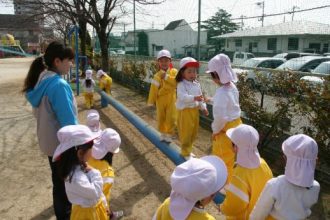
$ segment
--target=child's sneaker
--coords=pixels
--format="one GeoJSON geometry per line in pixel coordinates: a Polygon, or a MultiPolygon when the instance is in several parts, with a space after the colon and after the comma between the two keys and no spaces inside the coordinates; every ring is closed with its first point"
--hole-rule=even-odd
{"type": "Polygon", "coordinates": [[[166,137],[165,134],[161,133],[160,137],[160,141],[163,141],[161,142],[165,141],[166,137]]]}
{"type": "Polygon", "coordinates": [[[173,142],[172,136],[168,134],[163,135],[165,136],[164,141],[169,143],[173,142]]]}
{"type": "Polygon", "coordinates": [[[116,211],[112,212],[110,216],[110,220],[116,220],[122,218],[124,215],[124,213],[121,209],[120,211],[116,211]]]}

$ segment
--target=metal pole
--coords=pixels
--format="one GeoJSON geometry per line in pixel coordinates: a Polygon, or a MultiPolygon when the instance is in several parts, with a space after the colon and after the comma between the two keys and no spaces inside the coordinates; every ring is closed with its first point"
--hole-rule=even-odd
{"type": "Polygon", "coordinates": [[[264,11],[265,5],[265,1],[263,1],[262,4],[262,28],[264,25],[264,15],[265,17],[264,11]]]}
{"type": "Polygon", "coordinates": [[[135,5],[135,0],[133,0],[133,11],[134,17],[133,15],[134,21],[133,20],[134,24],[134,38],[133,36],[134,40],[134,58],[136,55],[136,20],[135,5]]]}
{"type": "Polygon", "coordinates": [[[79,95],[79,52],[78,48],[79,40],[78,38],[79,28],[78,26],[73,27],[75,28],[75,54],[76,70],[76,87],[77,95],[79,95]]]}
{"type": "Polygon", "coordinates": [[[200,61],[200,40],[201,24],[201,0],[199,0],[198,11],[198,29],[197,44],[197,61],[200,61]]]}

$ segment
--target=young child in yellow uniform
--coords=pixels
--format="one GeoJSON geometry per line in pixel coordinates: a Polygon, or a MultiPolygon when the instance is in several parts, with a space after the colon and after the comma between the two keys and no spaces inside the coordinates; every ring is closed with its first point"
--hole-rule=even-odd
{"type": "Polygon", "coordinates": [[[257,202],[250,216],[250,220],[273,220],[277,219],[290,220],[294,220],[307,219],[311,214],[311,207],[317,203],[320,190],[320,185],[314,178],[316,164],[318,151],[318,147],[316,141],[307,135],[302,134],[298,134],[290,137],[282,143],[282,149],[286,159],[285,175],[281,175],[268,181],[257,202]]]}
{"type": "Polygon", "coordinates": [[[234,83],[237,82],[237,77],[231,67],[230,60],[227,55],[223,54],[218,54],[209,61],[208,65],[208,69],[207,73],[210,73],[214,81],[219,87],[216,92],[213,98],[213,116],[214,120],[212,124],[212,137],[213,141],[212,148],[212,154],[218,156],[226,163],[228,171],[228,182],[230,182],[232,176],[235,159],[235,153],[232,147],[232,143],[226,135],[226,131],[231,128],[233,128],[241,124],[242,122],[240,118],[241,111],[239,103],[239,93],[234,83]]]}
{"type": "Polygon", "coordinates": [[[69,125],[60,129],[57,134],[60,145],[56,148],[53,159],[58,165],[59,176],[65,181],[65,189],[69,200],[72,204],[72,209],[70,219],[73,220],[105,220],[109,219],[107,205],[102,189],[103,189],[103,180],[101,174],[98,170],[92,168],[87,163],[91,155],[91,151],[94,144],[94,139],[98,138],[98,134],[92,133],[88,127],[83,125],[69,125]]]}
{"type": "Polygon", "coordinates": [[[84,91],[85,103],[87,109],[93,108],[94,106],[94,101],[93,97],[94,93],[95,82],[92,78],[92,70],[86,70],[85,74],[86,76],[83,82],[82,81],[82,86],[84,91]]]}
{"type": "Polygon", "coordinates": [[[259,133],[251,126],[242,124],[234,128],[229,129],[226,133],[232,142],[237,153],[236,166],[235,166],[231,182],[225,187],[226,196],[224,201],[220,207],[221,212],[226,215],[226,220],[248,220],[249,216],[263,189],[268,180],[272,179],[272,171],[264,160],[260,156],[257,147],[259,140],[259,133]]]}
{"type": "MultiPolygon", "coordinates": [[[[100,171],[103,179],[103,192],[106,198],[107,203],[110,208],[111,191],[114,181],[115,176],[114,171],[112,167],[112,162],[114,154],[117,154],[120,150],[121,139],[118,133],[114,130],[110,128],[105,128],[101,133],[100,137],[94,141],[94,145],[92,149],[92,157],[88,161],[89,165],[96,169],[100,171]]],[[[118,211],[114,212],[110,210],[110,218],[117,218],[123,216],[123,211],[118,211]]]]}
{"type": "MultiPolygon", "coordinates": [[[[111,95],[112,78],[102,70],[98,70],[97,75],[98,80],[99,78],[99,88],[105,92],[109,95],[111,95]]],[[[101,107],[107,107],[108,103],[107,103],[106,99],[105,99],[101,97],[101,107]]]]}
{"type": "Polygon", "coordinates": [[[225,185],[227,177],[227,172],[226,167],[222,160],[215,156],[206,156],[199,159],[193,158],[177,166],[171,176],[171,184],[172,190],[170,195],[158,209],[154,215],[153,220],[215,220],[215,218],[206,212],[204,208],[211,202],[217,192],[225,185]]]}
{"type": "Polygon", "coordinates": [[[197,76],[197,70],[199,67],[199,63],[194,59],[190,57],[185,57],[180,62],[180,69],[176,77],[176,81],[178,82],[177,89],[177,96],[176,107],[178,111],[178,120],[177,124],[178,128],[179,139],[181,143],[181,154],[184,158],[188,160],[193,156],[192,152],[193,144],[197,136],[198,131],[199,127],[199,110],[202,110],[205,115],[208,115],[208,111],[203,97],[201,88],[200,83],[196,80],[197,76]]]}
{"type": "Polygon", "coordinates": [[[161,134],[161,141],[171,142],[175,131],[176,121],[176,110],[175,106],[176,98],[176,83],[175,79],[177,72],[176,68],[172,68],[171,59],[171,53],[167,50],[161,50],[158,54],[157,58],[160,70],[155,74],[151,82],[148,100],[147,103],[149,105],[156,105],[158,129],[161,134]]]}

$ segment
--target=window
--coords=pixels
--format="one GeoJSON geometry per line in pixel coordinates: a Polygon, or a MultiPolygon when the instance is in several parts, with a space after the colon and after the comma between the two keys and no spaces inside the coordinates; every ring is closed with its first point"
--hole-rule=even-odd
{"type": "Polygon", "coordinates": [[[250,58],[254,58],[254,55],[252,54],[247,54],[247,58],[250,59],[250,58]]]}
{"type": "Polygon", "coordinates": [[[238,47],[242,47],[242,39],[236,39],[235,42],[235,46],[238,47]]]}
{"type": "Polygon", "coordinates": [[[252,46],[254,47],[252,48],[257,48],[258,46],[258,42],[253,42],[252,46]]]}
{"type": "Polygon", "coordinates": [[[157,44],[155,48],[157,52],[158,51],[159,51],[163,49],[163,46],[157,46],[157,44]]]}
{"type": "Polygon", "coordinates": [[[268,38],[267,43],[267,50],[273,50],[273,51],[277,49],[277,38],[268,38]]]}
{"type": "Polygon", "coordinates": [[[314,53],[316,53],[320,52],[321,48],[321,43],[309,43],[309,49],[313,49],[314,53]]]}
{"type": "Polygon", "coordinates": [[[326,42],[323,46],[323,53],[327,53],[329,48],[329,44],[327,43],[326,42]]]}
{"type": "Polygon", "coordinates": [[[235,58],[242,59],[244,59],[244,54],[240,53],[239,53],[235,55],[235,58]]]}
{"type": "Polygon", "coordinates": [[[302,67],[300,71],[305,72],[309,72],[317,67],[320,63],[324,62],[324,60],[320,59],[318,60],[314,60],[310,62],[303,67],[302,67]]]}
{"type": "Polygon", "coordinates": [[[270,68],[271,61],[265,61],[261,62],[258,66],[258,67],[263,68],[270,68]]]}
{"type": "Polygon", "coordinates": [[[299,46],[299,38],[288,38],[288,50],[298,50],[299,46]]]}

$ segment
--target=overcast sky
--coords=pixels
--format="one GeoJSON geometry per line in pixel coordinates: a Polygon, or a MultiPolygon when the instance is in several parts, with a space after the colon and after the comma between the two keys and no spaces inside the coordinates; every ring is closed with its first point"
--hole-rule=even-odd
{"type": "MultiPolygon", "coordinates": [[[[136,25],[137,29],[151,29],[149,28],[163,29],[165,25],[174,20],[185,19],[188,23],[197,21],[198,17],[198,0],[166,0],[166,2],[159,5],[145,6],[141,9],[140,6],[136,18],[136,25]]],[[[202,0],[202,11],[201,16],[202,20],[205,20],[212,16],[220,8],[224,9],[231,14],[234,19],[243,15],[247,17],[261,15],[263,9],[255,4],[259,1],[257,0],[202,0]]],[[[302,9],[311,8],[326,5],[330,5],[330,0],[265,0],[265,14],[271,14],[292,11],[292,7],[296,6],[302,9]]],[[[330,7],[312,11],[299,13],[295,13],[294,20],[308,20],[317,22],[330,24],[330,7]]],[[[291,21],[292,15],[287,14],[273,17],[266,17],[264,21],[264,25],[274,24],[283,22],[284,20],[291,21]]],[[[121,23],[128,23],[126,26],[126,30],[133,30],[133,16],[130,15],[120,20],[121,23]]],[[[256,19],[246,19],[244,21],[245,27],[252,27],[261,26],[261,22],[256,19]]],[[[8,5],[4,7],[0,0],[0,14],[13,13],[13,7],[8,5]]],[[[118,24],[113,29],[114,34],[118,34],[124,30],[123,25],[118,24]]],[[[194,29],[198,27],[195,23],[191,25],[194,29]]],[[[131,8],[131,5],[127,5],[127,8],[131,8]]]]}

